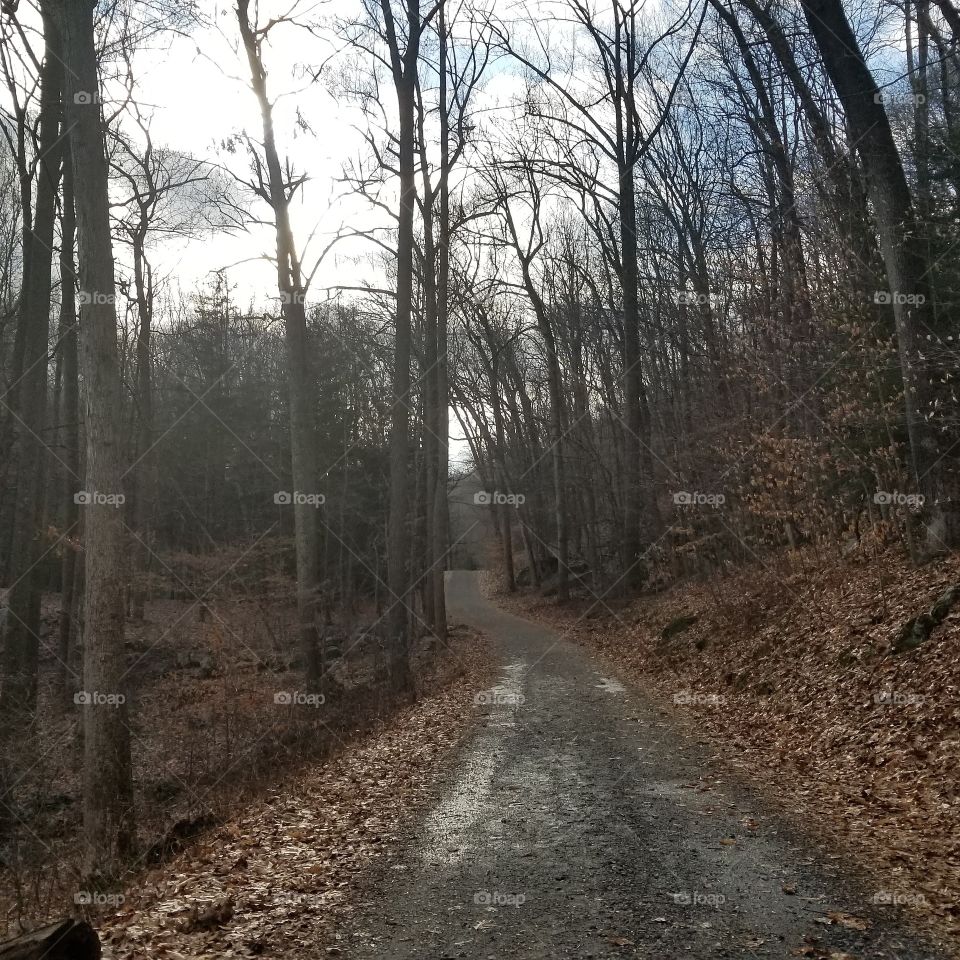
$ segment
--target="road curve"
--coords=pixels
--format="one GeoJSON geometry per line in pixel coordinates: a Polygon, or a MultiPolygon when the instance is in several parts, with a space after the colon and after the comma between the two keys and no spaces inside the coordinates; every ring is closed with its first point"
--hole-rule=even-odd
{"type": "Polygon", "coordinates": [[[448,573],[448,605],[452,619],[476,627],[490,637],[504,662],[499,684],[480,697],[484,720],[451,769],[438,775],[435,804],[414,828],[401,860],[385,869],[341,947],[350,957],[394,960],[464,958],[475,960],[634,957],[652,958],[792,957],[921,960],[941,957],[900,925],[896,908],[882,905],[895,890],[862,888],[837,876],[829,858],[803,843],[744,788],[731,781],[655,706],[608,675],[583,651],[550,629],[500,611],[481,595],[476,573],[448,573]]]}

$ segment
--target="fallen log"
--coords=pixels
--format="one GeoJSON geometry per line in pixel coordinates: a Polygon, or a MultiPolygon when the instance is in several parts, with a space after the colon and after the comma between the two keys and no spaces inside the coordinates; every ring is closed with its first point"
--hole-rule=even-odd
{"type": "Polygon", "coordinates": [[[71,919],[66,919],[0,944],[0,960],[101,960],[101,947],[99,938],[93,927],[88,923],[71,919]]]}

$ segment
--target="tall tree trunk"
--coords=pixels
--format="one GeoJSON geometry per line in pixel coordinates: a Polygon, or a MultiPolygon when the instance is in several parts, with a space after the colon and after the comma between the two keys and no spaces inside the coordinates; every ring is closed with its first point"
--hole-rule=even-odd
{"type": "Polygon", "coordinates": [[[278,287],[284,320],[287,356],[290,421],[299,631],[307,688],[311,691],[320,687],[323,657],[319,648],[318,613],[319,575],[317,524],[317,508],[312,501],[317,480],[316,455],[312,422],[314,414],[308,359],[306,320],[303,282],[290,224],[288,191],[276,146],[272,107],[268,94],[258,35],[249,18],[249,0],[238,0],[237,16],[251,74],[251,82],[261,113],[270,202],[275,218],[278,287]]]}
{"type": "Polygon", "coordinates": [[[139,323],[136,342],[137,424],[136,462],[131,475],[132,501],[130,513],[135,540],[133,552],[136,558],[132,596],[132,616],[137,620],[143,621],[150,557],[150,539],[149,506],[152,502],[152,476],[153,412],[151,350],[153,295],[152,273],[145,256],[146,222],[142,221],[141,228],[133,238],[134,281],[139,323]]]}
{"type": "Polygon", "coordinates": [[[18,321],[14,337],[12,360],[8,374],[9,390],[3,406],[2,430],[0,436],[0,493],[12,488],[14,496],[3,496],[0,509],[0,576],[5,583],[12,569],[17,509],[16,486],[16,466],[20,460],[16,445],[19,434],[20,387],[23,375],[28,319],[27,297],[31,285],[30,276],[33,221],[33,197],[32,168],[27,152],[28,122],[25,108],[18,107],[15,114],[17,135],[15,160],[18,176],[21,219],[21,245],[22,253],[21,282],[17,308],[18,321]]]}
{"type": "Polygon", "coordinates": [[[22,376],[18,386],[19,412],[16,417],[19,439],[17,494],[11,573],[14,580],[8,601],[10,612],[4,652],[4,688],[2,702],[16,713],[32,710],[36,676],[36,637],[39,627],[39,590],[37,565],[40,561],[38,534],[42,526],[44,505],[43,490],[47,464],[45,432],[47,428],[49,326],[51,287],[52,250],[62,150],[60,128],[63,71],[60,59],[60,39],[53,20],[44,14],[45,55],[41,75],[40,135],[38,144],[36,206],[28,239],[30,268],[21,303],[23,355],[22,376]]]}
{"type": "Polygon", "coordinates": [[[623,339],[622,343],[625,444],[624,509],[624,586],[629,592],[638,589],[645,580],[646,570],[642,558],[643,540],[653,538],[652,524],[646,522],[645,509],[651,514],[654,509],[650,423],[649,414],[644,415],[645,393],[640,346],[637,217],[635,171],[640,135],[634,93],[635,27],[633,8],[628,12],[615,12],[615,67],[614,96],[618,177],[618,209],[620,228],[620,279],[623,314],[623,339]]]}
{"type": "Polygon", "coordinates": [[[908,184],[877,85],[865,62],[840,0],[804,0],[805,15],[829,76],[842,101],[852,136],[862,158],[877,223],[895,319],[905,397],[905,419],[911,452],[912,472],[928,507],[927,546],[933,550],[960,545],[960,473],[958,469],[957,432],[942,411],[933,410],[943,380],[949,397],[949,373],[925,358],[932,349],[928,343],[920,353],[920,342],[932,337],[935,350],[954,352],[956,348],[938,332],[931,297],[928,263],[908,184]]]}
{"type": "MultiPolygon", "coordinates": [[[[36,203],[29,239],[29,282],[22,292],[21,311],[24,351],[16,419],[19,436],[16,505],[10,567],[11,584],[3,643],[2,684],[0,691],[0,762],[9,774],[12,748],[28,725],[36,706],[39,643],[42,558],[40,535],[45,504],[44,485],[48,465],[47,444],[48,363],[52,254],[62,150],[60,128],[63,73],[59,32],[48,10],[42,12],[45,48],[41,74],[40,134],[38,143],[36,203]]],[[[8,777],[2,777],[0,787],[8,789],[8,777]]]]}
{"type": "Polygon", "coordinates": [[[419,0],[406,0],[407,38],[405,49],[401,52],[389,0],[381,0],[391,52],[391,60],[399,113],[399,165],[400,199],[397,239],[397,288],[390,449],[390,492],[388,538],[388,601],[387,622],[390,633],[394,682],[400,690],[412,690],[409,658],[410,636],[408,619],[409,572],[407,563],[410,539],[409,518],[410,374],[414,265],[414,216],[416,201],[415,90],[421,28],[419,0]]]}
{"type": "Polygon", "coordinates": [[[447,99],[447,57],[446,0],[441,0],[438,26],[440,46],[440,131],[441,151],[438,262],[436,376],[436,418],[434,428],[437,440],[432,530],[433,538],[432,558],[434,563],[433,614],[434,628],[441,640],[447,639],[447,620],[444,573],[449,542],[449,507],[447,493],[449,452],[448,367],[449,276],[450,220],[449,185],[449,117],[447,99]]]}
{"type": "Polygon", "coordinates": [[[66,82],[65,105],[74,183],[83,186],[75,193],[81,288],[80,349],[86,443],[85,570],[85,624],[83,670],[84,758],[83,773],[84,865],[88,874],[111,876],[134,843],[134,818],[129,729],[126,698],[128,674],[124,660],[124,625],[125,539],[122,512],[110,498],[121,494],[123,446],[119,428],[123,406],[117,342],[114,267],[111,242],[107,164],[104,149],[104,132],[99,101],[98,68],[94,37],[94,0],[57,0],[62,33],[66,82]]]}
{"type": "Polygon", "coordinates": [[[545,340],[548,371],[548,391],[550,399],[550,430],[553,494],[557,545],[558,581],[557,586],[558,598],[563,601],[569,599],[569,525],[565,470],[566,438],[564,408],[564,391],[555,338],[547,314],[543,311],[541,334],[545,340]]]}
{"type": "Polygon", "coordinates": [[[438,277],[439,267],[434,200],[437,194],[431,184],[425,127],[426,113],[422,89],[417,83],[417,134],[423,195],[422,206],[422,306],[423,312],[422,433],[425,477],[423,482],[424,498],[424,569],[423,573],[424,621],[436,635],[438,627],[434,620],[436,610],[435,597],[438,586],[435,574],[440,555],[434,552],[436,544],[434,533],[434,505],[437,479],[436,464],[440,442],[437,434],[439,397],[438,369],[438,277]]]}
{"type": "Polygon", "coordinates": [[[650,436],[643,414],[643,386],[639,331],[638,279],[638,246],[636,228],[636,199],[633,162],[623,162],[619,172],[619,207],[621,238],[621,269],[620,274],[623,302],[623,369],[625,473],[624,480],[624,585],[629,590],[636,590],[644,583],[646,572],[642,559],[643,542],[646,525],[644,521],[645,491],[651,478],[644,476],[643,462],[649,462],[650,436]]]}
{"type": "Polygon", "coordinates": [[[59,621],[57,679],[57,700],[65,704],[70,678],[70,661],[74,627],[74,593],[80,556],[74,545],[79,542],[79,507],[76,496],[80,489],[79,383],[78,378],[78,336],[75,291],[76,275],[74,250],[76,225],[72,162],[67,142],[64,155],[60,261],[61,307],[59,322],[59,338],[62,363],[61,414],[65,470],[63,493],[64,535],[67,539],[63,550],[61,568],[61,602],[59,621]]]}

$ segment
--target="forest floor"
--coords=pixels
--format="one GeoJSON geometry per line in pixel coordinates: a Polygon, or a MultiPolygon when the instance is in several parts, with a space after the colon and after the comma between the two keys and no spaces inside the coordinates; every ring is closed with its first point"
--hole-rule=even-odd
{"type": "Polygon", "coordinates": [[[957,612],[915,651],[891,656],[889,646],[903,620],[929,608],[944,588],[960,580],[956,561],[915,569],[887,553],[869,562],[815,563],[809,557],[707,583],[683,584],[619,608],[583,598],[562,604],[531,596],[489,599],[496,586],[487,574],[450,573],[447,605],[456,624],[454,650],[420,701],[349,741],[333,758],[292,771],[177,856],[140,877],[116,900],[89,913],[104,939],[104,960],[323,957],[402,960],[546,960],[627,957],[806,957],[815,960],[941,960],[957,952],[957,612]],[[500,609],[504,603],[540,622],[500,609]]]}
{"type": "Polygon", "coordinates": [[[766,801],[853,868],[866,871],[878,905],[905,911],[917,922],[955,944],[960,942],[960,605],[919,648],[897,653],[890,649],[906,620],[928,611],[947,588],[960,583],[960,557],[916,567],[890,550],[841,560],[826,560],[809,553],[782,557],[773,563],[702,582],[682,582],[625,606],[585,594],[564,604],[531,593],[497,600],[509,608],[553,625],[564,639],[578,643],[602,660],[613,674],[636,685],[675,722],[742,777],[757,785],[766,801]]]}
{"type": "MultiPolygon", "coordinates": [[[[128,872],[136,887],[144,876],[163,875],[180,850],[202,850],[211,837],[235,824],[236,812],[277,793],[279,784],[298,783],[307,770],[320,778],[328,761],[338,763],[357,746],[372,752],[370,762],[389,765],[391,748],[410,755],[409,770],[393,773],[388,783],[398,788],[458,735],[453,720],[426,738],[421,752],[418,722],[432,726],[448,712],[470,716],[456,700],[456,691],[489,669],[474,633],[453,630],[447,648],[423,637],[414,647],[413,664],[424,709],[422,716],[403,711],[385,681],[385,657],[380,638],[364,624],[375,622],[375,611],[364,610],[328,628],[343,654],[332,672],[339,686],[323,703],[298,706],[280,701],[297,691],[303,671],[295,653],[295,607],[286,601],[220,599],[203,603],[166,599],[148,602],[143,620],[127,622],[130,727],[135,759],[134,782],[140,853],[128,872]],[[407,738],[372,747],[394,721],[408,725],[407,738]]],[[[60,704],[55,696],[56,659],[53,647],[57,602],[52,596],[45,600],[38,724],[25,737],[15,796],[18,809],[16,827],[0,846],[0,941],[67,914],[89,914],[95,923],[114,906],[133,902],[128,894],[85,891],[79,868],[81,729],[82,707],[74,703],[74,688],[60,704]]]]}
{"type": "Polygon", "coordinates": [[[343,749],[327,762],[310,764],[275,780],[265,796],[235,812],[225,823],[205,834],[171,862],[156,867],[127,888],[113,909],[95,911],[91,919],[102,935],[104,960],[141,960],[145,957],[175,960],[212,960],[227,957],[313,958],[339,955],[336,946],[327,946],[348,921],[377,865],[391,860],[404,826],[425,801],[430,777],[456,749],[476,721],[475,699],[491,679],[489,651],[474,633],[460,629],[452,633],[449,647],[439,655],[440,666],[423,686],[418,704],[400,709],[372,730],[343,745],[343,749]]]}

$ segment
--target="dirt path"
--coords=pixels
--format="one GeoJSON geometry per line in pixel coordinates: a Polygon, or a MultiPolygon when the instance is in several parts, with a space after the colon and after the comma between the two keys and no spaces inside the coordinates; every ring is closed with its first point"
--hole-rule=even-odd
{"type": "Polygon", "coordinates": [[[386,871],[352,930],[339,939],[340,954],[355,958],[469,958],[504,958],[719,957],[899,958],[909,960],[942,957],[900,926],[887,890],[863,890],[840,880],[825,857],[802,844],[741,787],[722,781],[696,744],[680,735],[666,716],[612,678],[601,676],[588,656],[549,629],[500,611],[481,596],[477,575],[457,572],[449,576],[450,615],[486,632],[496,642],[506,664],[499,687],[489,692],[488,718],[445,782],[437,784],[437,800],[408,843],[402,859],[386,871]]]}

